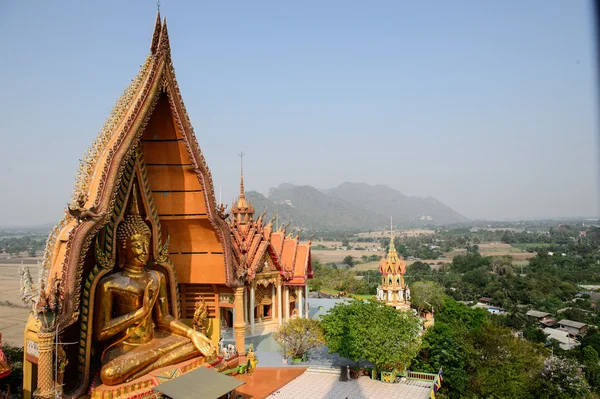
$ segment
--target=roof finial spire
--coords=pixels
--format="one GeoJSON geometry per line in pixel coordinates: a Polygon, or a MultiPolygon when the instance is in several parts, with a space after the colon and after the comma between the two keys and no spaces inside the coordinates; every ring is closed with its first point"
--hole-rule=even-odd
{"type": "Polygon", "coordinates": [[[157,11],[160,12],[160,7],[161,3],[160,5],[160,0],[157,0],[157,11]]]}
{"type": "Polygon", "coordinates": [[[394,217],[390,216],[390,242],[389,253],[393,252],[392,251],[392,249],[395,253],[394,239],[393,228],[393,218],[394,217]]]}
{"type": "Polygon", "coordinates": [[[240,180],[240,198],[245,198],[245,193],[243,177],[243,156],[246,155],[242,152],[241,151],[238,155],[240,156],[241,169],[240,180]]]}

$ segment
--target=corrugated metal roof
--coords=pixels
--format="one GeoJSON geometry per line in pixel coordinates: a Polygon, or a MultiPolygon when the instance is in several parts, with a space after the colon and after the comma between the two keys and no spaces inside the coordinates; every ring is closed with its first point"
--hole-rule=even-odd
{"type": "Polygon", "coordinates": [[[534,310],[529,310],[526,314],[527,316],[538,317],[545,317],[550,315],[550,313],[534,310]]]}
{"type": "Polygon", "coordinates": [[[579,329],[587,325],[584,323],[582,323],[566,319],[562,319],[564,320],[559,321],[558,324],[567,326],[579,329]]]}
{"type": "Polygon", "coordinates": [[[246,383],[235,378],[227,376],[207,367],[200,367],[181,376],[154,387],[153,390],[161,393],[173,399],[195,399],[199,398],[208,399],[216,399],[246,383]]]}

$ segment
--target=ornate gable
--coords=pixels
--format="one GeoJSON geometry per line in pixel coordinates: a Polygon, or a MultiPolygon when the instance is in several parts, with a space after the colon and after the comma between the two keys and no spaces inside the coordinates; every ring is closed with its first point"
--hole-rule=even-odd
{"type": "MultiPolygon", "coordinates": [[[[231,286],[239,284],[231,253],[230,234],[227,224],[217,213],[211,174],[199,147],[182,100],[172,64],[167,24],[157,16],[149,54],[137,75],[117,102],[101,131],[80,164],[70,209],[49,236],[44,255],[42,281],[45,287],[54,287],[56,282],[60,285],[64,304],[57,318],[61,331],[79,319],[82,284],[93,257],[89,250],[99,232],[107,226],[119,200],[119,191],[128,163],[140,153],[144,153],[150,190],[164,231],[168,230],[177,241],[192,243],[193,239],[185,231],[212,231],[205,236],[211,249],[204,258],[209,264],[220,265],[219,269],[223,271],[223,282],[231,286]],[[169,159],[179,159],[173,167],[181,173],[161,176],[161,171],[169,168],[169,159]],[[165,182],[178,183],[184,188],[179,193],[165,182]]],[[[178,269],[181,279],[192,279],[195,262],[204,254],[192,247],[191,254],[184,254],[186,248],[181,248],[173,256],[178,268],[183,263],[183,273],[178,269]]]]}

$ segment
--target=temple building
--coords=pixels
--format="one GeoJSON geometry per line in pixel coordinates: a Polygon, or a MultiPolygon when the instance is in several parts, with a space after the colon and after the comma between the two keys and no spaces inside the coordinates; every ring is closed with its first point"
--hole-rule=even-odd
{"type": "MultiPolygon", "coordinates": [[[[238,200],[233,204],[228,221],[232,237],[234,259],[246,273],[245,277],[247,284],[244,291],[244,320],[247,325],[247,335],[273,331],[292,317],[308,317],[309,309],[307,299],[308,287],[307,280],[312,277],[312,270],[310,246],[311,242],[302,243],[299,241],[300,231],[294,237],[291,233],[286,236],[286,225],[273,232],[273,220],[265,223],[263,214],[254,219],[255,207],[248,202],[245,195],[242,169],[240,184],[240,194],[238,200]]],[[[234,316],[225,309],[221,319],[232,320],[234,316]]]]}
{"type": "Polygon", "coordinates": [[[410,310],[410,289],[403,279],[406,272],[406,263],[404,259],[397,254],[394,244],[394,238],[393,231],[391,229],[390,244],[387,257],[381,260],[380,264],[381,282],[377,289],[377,296],[378,300],[382,301],[389,305],[401,310],[410,310]]]}
{"type": "Polygon", "coordinates": [[[199,367],[221,370],[228,366],[217,347],[222,331],[232,328],[239,361],[245,361],[245,336],[278,326],[292,317],[304,317],[309,313],[306,301],[307,280],[312,277],[310,242],[300,244],[298,235],[286,234],[285,227],[274,231],[272,222],[264,223],[262,215],[254,220],[254,209],[246,200],[242,181],[239,199],[228,216],[215,198],[211,173],[201,151],[181,96],[172,61],[166,20],[162,20],[158,13],[147,58],[113,109],[101,131],[80,164],[71,203],[47,240],[38,284],[33,284],[29,274],[24,274],[23,288],[37,295],[26,295],[33,308],[24,333],[24,397],[52,398],[57,397],[122,398],[147,395],[155,386],[199,367]],[[191,325],[199,303],[208,316],[199,330],[191,325]]]}

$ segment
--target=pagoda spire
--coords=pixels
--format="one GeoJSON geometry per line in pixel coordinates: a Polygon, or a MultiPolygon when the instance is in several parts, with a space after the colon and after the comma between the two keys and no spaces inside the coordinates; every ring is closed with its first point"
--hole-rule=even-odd
{"type": "Polygon", "coordinates": [[[162,28],[160,10],[160,5],[158,5],[158,9],[156,19],[155,25],[152,38],[150,49],[152,54],[156,54],[158,50],[158,48],[159,40],[162,28]]]}
{"type": "Polygon", "coordinates": [[[388,252],[388,258],[396,258],[397,260],[397,253],[395,249],[394,241],[393,222],[392,216],[390,216],[390,244],[388,252]]]}
{"type": "Polygon", "coordinates": [[[245,191],[243,175],[243,158],[245,154],[241,151],[238,155],[240,156],[240,193],[239,197],[237,201],[232,208],[232,213],[239,223],[247,223],[251,220],[254,213],[254,207],[247,202],[245,195],[245,191]]]}
{"type": "Polygon", "coordinates": [[[240,199],[245,199],[245,193],[243,175],[243,156],[246,155],[242,152],[241,151],[238,155],[240,156],[240,199]]]}

